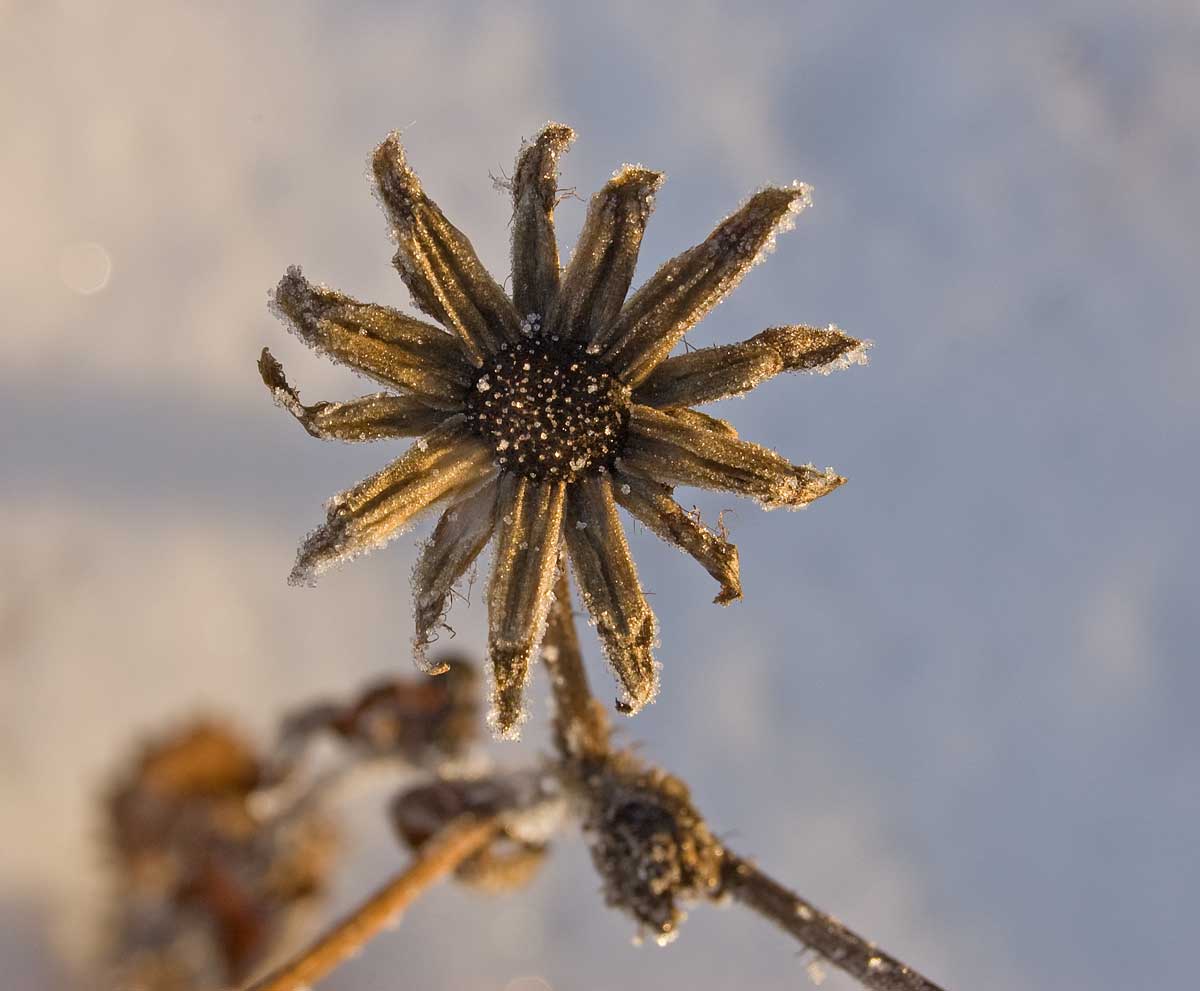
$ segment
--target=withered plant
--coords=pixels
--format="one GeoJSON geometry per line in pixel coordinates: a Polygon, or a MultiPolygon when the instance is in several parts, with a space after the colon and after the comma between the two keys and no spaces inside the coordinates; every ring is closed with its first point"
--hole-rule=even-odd
{"type": "Polygon", "coordinates": [[[285,719],[273,750],[261,758],[222,727],[198,725],[152,747],[112,798],[111,819],[124,884],[118,932],[120,965],[151,991],[244,983],[286,952],[286,920],[322,890],[335,850],[331,829],[338,783],[367,763],[390,762],[422,776],[390,804],[395,834],[412,853],[409,865],[324,936],[248,986],[254,991],[295,991],[319,981],[442,876],[494,891],[514,891],[543,864],[551,839],[573,821],[587,840],[605,899],[661,945],[674,939],[690,903],[742,903],[788,932],[810,953],[809,976],[818,981],[829,963],[872,989],[934,989],[931,982],[773,880],[722,842],[694,807],[685,783],[613,743],[609,714],[589,691],[571,601],[567,562],[621,692],[616,709],[631,716],[652,701],[658,689],[659,631],[629,551],[617,507],[697,560],[720,585],[715,601],[724,606],[742,597],[737,548],[674,499],[676,485],[735,492],[767,508],[802,508],[846,481],[831,469],[800,465],[739,437],[733,425],[694,408],[745,392],[788,370],[826,372],[864,361],[867,346],[833,327],[775,326],[737,344],[671,354],[688,331],[733,289],[810,199],[804,184],[761,189],[718,225],[706,240],[674,257],[629,296],[639,245],[663,175],[626,165],[591,199],[578,245],[562,267],[554,230],[558,159],[575,136],[569,127],[551,123],[520,151],[508,188],[513,202],[511,294],[486,272],[468,240],[427,196],[394,133],[377,148],[370,165],[397,249],[394,262],[417,307],[436,324],[317,285],[290,268],[273,295],[273,308],[306,344],[382,384],[388,390],[341,403],[305,404],[266,348],[259,369],[276,400],[317,438],[356,441],[416,438],[407,452],[375,475],[330,500],[327,521],[302,543],[291,580],[308,584],[328,567],[386,544],[428,509],[442,512],[413,569],[414,658],[428,677],[373,686],[348,705],[320,704],[285,719]],[[481,707],[472,665],[428,658],[456,586],[490,542],[494,547],[487,589],[489,722],[496,736],[515,739],[525,718],[525,689],[539,655],[554,691],[554,757],[507,769],[470,759],[481,707]],[[332,770],[314,773],[307,755],[319,736],[338,741],[343,761],[332,770]]]}

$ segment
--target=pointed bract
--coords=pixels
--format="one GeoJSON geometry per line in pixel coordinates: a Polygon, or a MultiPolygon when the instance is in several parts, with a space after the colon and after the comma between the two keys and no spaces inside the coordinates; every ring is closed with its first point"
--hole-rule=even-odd
{"type": "Polygon", "coordinates": [[[636,387],[663,361],[684,335],[731,291],[768,248],[778,230],[808,203],[809,187],[798,185],[785,188],[769,188],[753,195],[744,206],[720,223],[705,241],[668,261],[626,302],[617,319],[595,339],[609,364],[617,370],[625,384],[636,387]]]}
{"type": "Polygon", "coordinates": [[[489,658],[494,680],[492,706],[488,719],[499,736],[514,739],[524,718],[524,691],[534,654],[544,633],[561,539],[566,485],[562,482],[535,483],[521,476],[505,475],[497,509],[499,525],[488,592],[489,658]]]}
{"type": "Polygon", "coordinates": [[[306,539],[299,552],[290,580],[295,584],[308,583],[331,566],[381,546],[399,534],[415,517],[442,499],[475,488],[495,472],[490,450],[466,426],[463,416],[455,416],[418,441],[401,458],[353,488],[332,498],[326,523],[306,539]]]}
{"type": "Polygon", "coordinates": [[[438,206],[427,197],[415,173],[407,163],[398,132],[393,132],[377,149],[371,161],[381,201],[390,220],[397,245],[395,264],[419,308],[462,337],[474,360],[499,350],[501,343],[518,339],[521,318],[502,288],[485,269],[467,237],[448,221],[438,206]]]}
{"type": "Polygon", "coordinates": [[[845,480],[831,471],[821,472],[808,466],[797,467],[767,448],[701,428],[645,406],[634,405],[630,417],[628,441],[620,465],[627,472],[671,485],[681,484],[726,491],[758,500],[767,510],[782,507],[799,508],[830,492],[845,480]]]}
{"type": "Polygon", "coordinates": [[[419,436],[431,430],[452,414],[428,406],[413,396],[402,396],[380,393],[341,403],[320,402],[307,406],[301,403],[298,392],[288,382],[280,364],[265,347],[259,361],[260,374],[278,404],[292,414],[310,435],[319,439],[358,442],[419,436]]]}
{"type": "Polygon", "coordinates": [[[646,223],[653,208],[654,196],[664,178],[663,174],[636,166],[625,166],[591,199],[581,233],[564,275],[558,298],[546,321],[546,333],[572,339],[590,341],[616,318],[622,307],[633,276],[646,223]]]}
{"type": "Polygon", "coordinates": [[[662,410],[666,415],[678,421],[706,431],[710,431],[731,438],[738,438],[738,433],[731,423],[723,419],[715,417],[695,409],[681,407],[662,410]]]}
{"type": "Polygon", "coordinates": [[[656,621],[641,587],[618,514],[608,475],[597,475],[571,485],[568,497],[565,535],[571,564],[591,621],[595,625],[607,659],[625,694],[620,707],[632,715],[654,699],[658,686],[657,664],[652,653],[656,642],[656,621]]]}
{"type": "Polygon", "coordinates": [[[811,371],[825,374],[851,366],[867,364],[867,354],[872,342],[857,340],[847,335],[833,324],[823,329],[801,325],[775,327],[762,331],[745,343],[771,348],[781,356],[784,371],[811,371]]]}
{"type": "Polygon", "coordinates": [[[768,329],[741,343],[700,349],[668,358],[656,367],[635,392],[634,400],[659,409],[700,405],[748,392],[768,378],[785,371],[817,371],[825,373],[854,364],[865,364],[869,344],[849,337],[833,326],[823,329],[801,326],[786,326],[768,329]]]}
{"type": "Polygon", "coordinates": [[[414,656],[419,666],[426,670],[436,670],[426,659],[426,649],[434,640],[435,630],[444,620],[453,587],[466,572],[491,538],[495,524],[498,487],[497,481],[489,481],[475,494],[452,505],[444,511],[431,537],[424,545],[413,571],[413,591],[416,626],[414,641],[414,656]]]}
{"type": "Polygon", "coordinates": [[[297,267],[290,267],[273,294],[274,308],[298,337],[312,348],[383,383],[413,394],[431,406],[448,410],[461,409],[463,388],[473,380],[472,372],[460,344],[443,330],[385,307],[360,303],[341,293],[309,282],[297,267]]]}
{"type": "Polygon", "coordinates": [[[746,344],[706,348],[671,357],[658,366],[636,391],[636,401],[661,409],[699,405],[743,393],[784,369],[782,358],[774,349],[746,344]]]}
{"type": "Polygon", "coordinates": [[[522,149],[517,159],[512,181],[513,211],[512,232],[512,294],[517,313],[528,320],[530,314],[544,318],[558,291],[560,279],[559,257],[553,217],[558,198],[557,159],[576,137],[572,129],[562,124],[550,123],[545,126],[532,143],[522,149]]]}
{"type": "Polygon", "coordinates": [[[723,605],[742,598],[738,552],[735,546],[703,525],[696,516],[687,512],[673,499],[671,487],[660,483],[615,471],[612,480],[614,497],[620,505],[660,538],[692,556],[722,587],[713,602],[723,605]]]}

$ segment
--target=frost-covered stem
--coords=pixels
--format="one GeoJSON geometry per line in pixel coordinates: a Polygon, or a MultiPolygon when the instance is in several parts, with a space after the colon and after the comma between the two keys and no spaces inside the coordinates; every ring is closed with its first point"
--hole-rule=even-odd
{"type": "Polygon", "coordinates": [[[550,675],[555,706],[555,741],[563,756],[569,758],[591,758],[603,756],[609,749],[609,723],[604,709],[591,695],[576,627],[565,561],[561,560],[542,655],[550,675]]]}
{"type": "Polygon", "coordinates": [[[380,889],[350,915],[341,920],[297,957],[248,987],[245,991],[299,991],[319,981],[356,952],[380,931],[396,922],[400,913],[428,888],[485,846],[499,828],[496,817],[480,818],[465,816],[452,822],[422,848],[407,868],[380,889]]]}
{"type": "Polygon", "coordinates": [[[943,991],[939,986],[853,932],[833,917],[822,912],[760,871],[752,864],[726,851],[723,873],[723,889],[735,899],[777,925],[827,961],[855,978],[872,991],[943,991]]]}

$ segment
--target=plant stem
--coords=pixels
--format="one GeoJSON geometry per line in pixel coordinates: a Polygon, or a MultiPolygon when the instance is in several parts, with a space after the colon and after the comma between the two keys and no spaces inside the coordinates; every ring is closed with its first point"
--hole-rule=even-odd
{"type": "Polygon", "coordinates": [[[561,560],[542,655],[550,674],[555,705],[555,737],[560,753],[566,758],[584,759],[601,757],[608,753],[610,731],[607,715],[600,703],[593,698],[589,686],[576,627],[565,561],[561,560]]]}
{"type": "Polygon", "coordinates": [[[406,869],[381,888],[353,912],[341,920],[297,957],[246,988],[246,991],[299,991],[314,984],[355,953],[368,941],[397,920],[399,914],[427,889],[484,846],[499,829],[496,817],[481,819],[465,816],[450,823],[438,835],[425,844],[406,869]]]}
{"type": "Polygon", "coordinates": [[[833,965],[851,975],[872,991],[943,991],[939,986],[853,932],[832,916],[822,912],[760,871],[751,863],[727,851],[725,858],[724,888],[732,897],[775,924],[833,965]]]}

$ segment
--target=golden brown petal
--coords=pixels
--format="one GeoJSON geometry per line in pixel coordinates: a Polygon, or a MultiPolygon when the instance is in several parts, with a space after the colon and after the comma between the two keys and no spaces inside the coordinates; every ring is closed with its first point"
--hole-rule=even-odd
{"type": "Polygon", "coordinates": [[[673,485],[681,484],[726,491],[756,499],[767,509],[782,507],[800,508],[840,486],[845,480],[829,469],[821,471],[810,466],[794,466],[771,450],[679,419],[645,406],[635,404],[631,412],[628,440],[619,466],[628,473],[673,485]]]}
{"type": "Polygon", "coordinates": [[[833,324],[823,329],[801,325],[793,325],[770,328],[761,332],[747,342],[772,348],[780,354],[784,364],[784,371],[813,371],[825,374],[854,365],[867,363],[867,352],[871,346],[870,342],[857,340],[847,335],[833,324]]]}
{"type": "Polygon", "coordinates": [[[278,404],[292,414],[310,435],[319,439],[353,442],[418,436],[433,429],[449,415],[448,411],[431,408],[413,396],[402,396],[380,393],[341,403],[320,402],[307,406],[301,403],[298,392],[288,383],[280,363],[264,348],[258,364],[261,376],[278,404]]]}
{"type": "Polygon", "coordinates": [[[694,409],[686,408],[674,408],[661,411],[672,418],[685,423],[732,438],[737,438],[738,434],[733,425],[724,419],[718,418],[694,409]]]}
{"type": "Polygon", "coordinates": [[[870,343],[855,340],[832,325],[825,329],[797,326],[775,326],[740,343],[679,354],[661,363],[637,389],[635,399],[657,409],[701,405],[748,392],[765,380],[782,372],[820,372],[824,374],[855,365],[865,365],[870,343]]]}
{"type": "Polygon", "coordinates": [[[732,290],[768,248],[780,227],[808,203],[808,187],[798,185],[785,188],[769,188],[753,195],[743,207],[720,223],[705,241],[668,261],[627,301],[616,321],[596,338],[610,367],[630,386],[638,386],[669,353],[689,330],[732,290]]]}
{"type": "Polygon", "coordinates": [[[738,552],[735,546],[703,525],[696,516],[685,511],[672,497],[671,487],[660,483],[615,471],[612,480],[614,496],[618,503],[660,538],[692,556],[722,587],[713,602],[725,605],[742,597],[738,552]]]}
{"type": "Polygon", "coordinates": [[[625,166],[591,199],[582,231],[564,275],[558,298],[546,322],[547,333],[580,340],[593,340],[600,330],[615,320],[622,307],[633,276],[646,223],[653,208],[654,194],[663,182],[664,174],[635,166],[625,166]]]}
{"type": "Polygon", "coordinates": [[[497,734],[504,738],[517,738],[524,716],[523,697],[533,655],[544,633],[561,540],[566,486],[564,482],[536,483],[521,476],[502,475],[498,509],[500,521],[488,594],[489,652],[494,678],[494,692],[489,720],[497,734]]]}
{"type": "Polygon", "coordinates": [[[448,221],[437,205],[425,195],[419,180],[407,163],[398,132],[393,132],[377,149],[371,160],[379,195],[388,216],[398,248],[394,262],[418,307],[461,337],[475,361],[500,349],[501,342],[517,340],[521,318],[501,286],[487,272],[466,236],[448,221]]]}
{"type": "Polygon", "coordinates": [[[656,620],[645,598],[614,502],[612,488],[607,475],[593,475],[572,485],[568,494],[565,536],[573,571],[592,622],[596,628],[607,659],[623,690],[622,710],[632,714],[653,700],[658,688],[657,666],[653,656],[656,634],[656,620]]]}
{"type": "Polygon", "coordinates": [[[636,390],[635,400],[660,409],[698,405],[737,395],[753,389],[765,379],[785,371],[817,371],[825,374],[855,364],[865,364],[869,343],[855,340],[833,326],[823,329],[797,325],[768,329],[741,343],[697,350],[663,360],[636,390]]]}
{"type": "Polygon", "coordinates": [[[517,160],[512,182],[514,210],[512,228],[512,291],[514,304],[519,315],[527,317],[532,313],[543,319],[558,290],[560,278],[559,255],[555,234],[553,214],[558,199],[557,160],[575,138],[575,132],[564,124],[548,123],[534,141],[522,149],[517,160]]]}
{"type": "Polygon", "coordinates": [[[459,341],[441,329],[382,306],[361,303],[326,287],[311,284],[294,265],[279,283],[273,298],[274,309],[306,344],[332,358],[382,382],[409,392],[429,405],[446,410],[461,410],[463,393],[475,377],[459,341]]]}
{"type": "Polygon", "coordinates": [[[464,574],[490,540],[495,524],[498,483],[491,480],[477,493],[450,506],[444,511],[431,537],[423,547],[413,572],[413,591],[415,603],[416,631],[414,642],[416,662],[425,670],[435,671],[436,667],[426,661],[426,648],[435,640],[434,631],[444,620],[453,586],[464,574]]]}
{"type": "Polygon", "coordinates": [[[413,445],[404,456],[355,487],[332,498],[326,523],[305,540],[289,580],[294,584],[308,583],[331,566],[379,547],[400,533],[413,518],[443,498],[478,487],[495,470],[490,449],[471,432],[460,414],[449,419],[413,445]]]}
{"type": "Polygon", "coordinates": [[[783,360],[772,348],[746,343],[701,349],[669,358],[660,364],[636,391],[636,400],[659,409],[694,406],[749,391],[761,382],[783,371],[783,360]]]}

